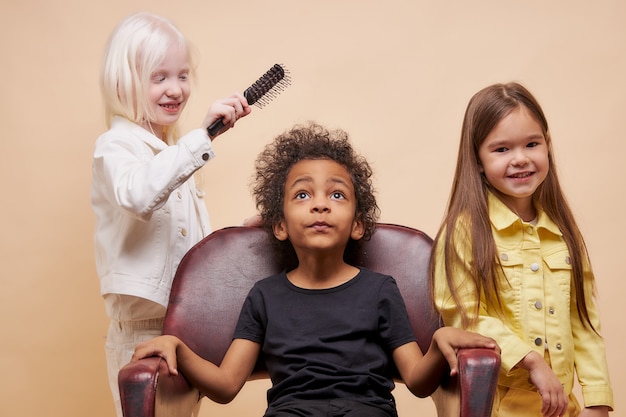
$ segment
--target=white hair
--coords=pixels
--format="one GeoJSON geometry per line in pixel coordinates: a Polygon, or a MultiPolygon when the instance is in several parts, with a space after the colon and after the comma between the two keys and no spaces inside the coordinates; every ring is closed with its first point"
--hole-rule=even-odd
{"type": "MultiPolygon", "coordinates": [[[[185,37],[172,22],[160,16],[144,12],[140,12],[129,16],[120,22],[109,38],[105,53],[101,76],[101,88],[104,100],[106,123],[110,127],[113,116],[121,116],[135,123],[153,119],[148,103],[147,93],[152,73],[163,61],[169,48],[175,46],[187,49],[192,74],[194,70],[190,47],[185,37]]],[[[168,136],[177,130],[169,129],[168,136]]]]}

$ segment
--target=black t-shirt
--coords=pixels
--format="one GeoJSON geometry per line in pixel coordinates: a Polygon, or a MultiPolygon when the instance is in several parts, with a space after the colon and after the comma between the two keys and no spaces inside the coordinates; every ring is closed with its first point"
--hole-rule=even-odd
{"type": "Polygon", "coordinates": [[[269,406],[307,399],[323,399],[348,398],[379,406],[393,404],[393,366],[390,355],[395,348],[415,340],[403,300],[394,278],[363,269],[353,279],[331,289],[311,290],[297,287],[290,283],[284,272],[257,282],[248,295],[244,303],[234,336],[260,343],[272,383],[267,395],[269,406]]]}

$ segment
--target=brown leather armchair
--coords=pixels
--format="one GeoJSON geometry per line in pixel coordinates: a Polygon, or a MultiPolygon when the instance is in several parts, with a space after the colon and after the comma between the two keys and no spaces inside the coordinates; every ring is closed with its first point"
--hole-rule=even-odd
{"type": "MultiPolygon", "coordinates": [[[[284,260],[271,247],[270,236],[260,227],[230,227],[214,232],[191,249],[181,262],[174,281],[164,325],[164,333],[176,335],[202,357],[219,365],[229,345],[244,299],[255,281],[285,269],[284,260]]],[[[428,280],[428,266],[432,240],[419,230],[391,224],[379,224],[371,240],[365,242],[350,262],[395,277],[406,304],[413,329],[422,351],[428,350],[433,332],[441,325],[440,317],[432,308],[428,280]]],[[[163,358],[152,357],[128,364],[119,372],[119,383],[124,417],[189,417],[203,395],[180,375],[176,377],[169,375],[163,358]]],[[[495,351],[484,349],[464,349],[459,351],[459,376],[452,378],[442,375],[440,388],[432,395],[439,416],[486,417],[490,415],[501,358],[495,351]]],[[[260,360],[250,379],[268,378],[263,364],[260,360]]]]}

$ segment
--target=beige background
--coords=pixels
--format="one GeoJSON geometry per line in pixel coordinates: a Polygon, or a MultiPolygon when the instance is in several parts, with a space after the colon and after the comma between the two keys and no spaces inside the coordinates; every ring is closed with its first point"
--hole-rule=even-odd
{"type": "MultiPolygon", "coordinates": [[[[91,152],[96,137],[105,129],[97,79],[104,43],[117,21],[131,12],[145,9],[171,17],[196,46],[200,55],[199,84],[184,121],[189,129],[198,125],[212,100],[246,87],[275,62],[286,64],[294,83],[268,107],[255,112],[215,143],[218,157],[202,171],[214,228],[235,225],[254,211],[248,185],[255,155],[276,134],[296,123],[310,119],[351,132],[354,145],[373,162],[383,221],[409,225],[435,235],[452,179],[462,116],[469,97],[479,89],[494,82],[517,80],[529,86],[543,105],[551,125],[560,177],[587,240],[597,274],[600,307],[619,416],[624,414],[626,392],[624,317],[624,194],[626,141],[623,132],[626,109],[626,4],[620,0],[487,1],[365,0],[273,1],[166,1],[0,0],[0,51],[1,101],[0,177],[2,181],[0,327],[0,416],[97,417],[114,416],[106,382],[103,343],[107,323],[94,270],[92,239],[93,219],[89,199],[91,152]]],[[[265,403],[263,383],[249,385],[233,405],[204,407],[203,415],[216,408],[225,416],[243,415],[246,406],[255,408],[251,415],[261,415],[265,403]]],[[[401,416],[416,415],[418,409],[433,410],[429,400],[410,399],[400,388],[398,393],[401,416]]]]}

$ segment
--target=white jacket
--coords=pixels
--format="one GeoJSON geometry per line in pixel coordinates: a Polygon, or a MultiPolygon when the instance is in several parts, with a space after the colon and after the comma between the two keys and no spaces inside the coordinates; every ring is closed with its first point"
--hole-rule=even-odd
{"type": "Polygon", "coordinates": [[[170,146],[143,128],[121,117],[113,119],[111,129],[99,137],[95,145],[91,196],[92,206],[96,216],[95,239],[95,256],[97,273],[100,280],[101,294],[123,294],[145,298],[167,307],[172,281],[177,267],[184,254],[196,243],[211,232],[210,222],[201,191],[196,188],[192,175],[215,155],[205,129],[196,129],[181,138],[176,145],[170,146]]]}

